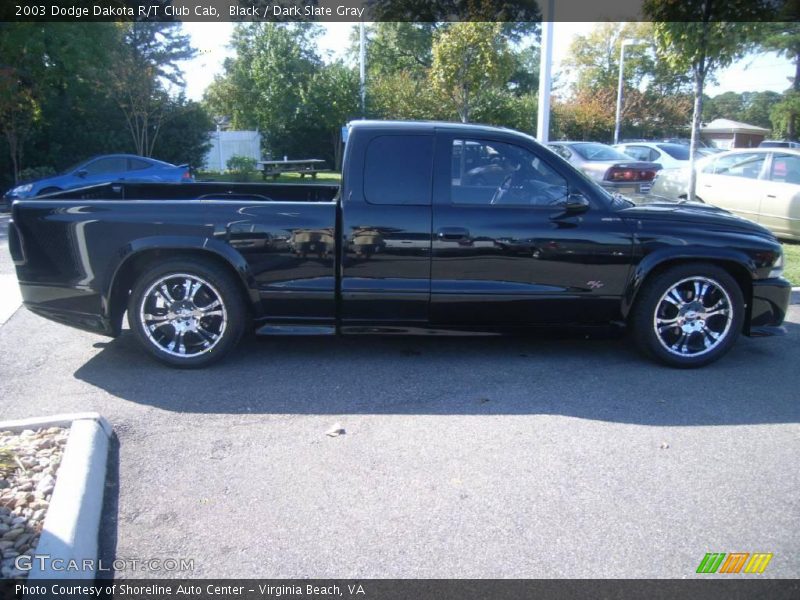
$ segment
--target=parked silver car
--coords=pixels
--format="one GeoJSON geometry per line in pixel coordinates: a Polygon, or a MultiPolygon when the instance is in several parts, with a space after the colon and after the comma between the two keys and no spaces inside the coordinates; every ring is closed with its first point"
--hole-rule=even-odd
{"type": "MultiPolygon", "coordinates": [[[[739,215],[762,224],[774,232],[778,237],[800,241],[800,150],[785,148],[755,148],[728,151],[698,160],[696,165],[697,173],[696,198],[700,201],[727,209],[739,215]]],[[[650,194],[673,199],[683,199],[687,197],[689,170],[685,168],[659,172],[650,194]]]]}
{"type": "Polygon", "coordinates": [[[680,144],[657,142],[632,142],[615,145],[613,147],[634,159],[659,163],[663,169],[679,168],[685,167],[688,163],[690,151],[689,146],[680,144]]]}
{"type": "Polygon", "coordinates": [[[650,189],[657,172],[661,169],[661,165],[650,161],[639,161],[605,144],[593,142],[561,141],[548,143],[548,147],[557,154],[564,158],[608,190],[622,194],[641,193],[647,193],[650,189]]]}

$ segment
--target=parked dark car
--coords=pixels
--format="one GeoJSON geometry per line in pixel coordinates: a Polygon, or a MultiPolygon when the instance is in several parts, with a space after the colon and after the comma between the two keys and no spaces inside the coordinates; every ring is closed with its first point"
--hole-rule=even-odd
{"type": "Polygon", "coordinates": [[[183,367],[205,366],[230,352],[246,329],[264,335],[520,333],[535,327],[617,325],[629,327],[638,346],[648,355],[676,367],[698,367],[720,358],[741,335],[761,336],[782,333],[791,287],[782,274],[782,247],[764,227],[712,206],[653,201],[640,205],[608,192],[529,136],[506,129],[463,124],[358,121],[351,124],[344,160],[343,186],[215,183],[161,184],[114,183],[14,202],[8,241],[26,307],[45,318],[106,335],[118,336],[126,310],[133,335],[148,353],[167,364],[183,367]],[[463,179],[467,145],[474,156],[494,156],[517,166],[496,186],[475,185],[463,179]]]}
{"type": "Polygon", "coordinates": [[[601,185],[610,191],[626,194],[647,193],[650,189],[653,180],[662,166],[656,162],[637,160],[608,145],[594,142],[559,141],[548,144],[549,148],[601,185]]]}
{"type": "Polygon", "coordinates": [[[135,155],[121,154],[95,156],[79,163],[54,176],[20,184],[7,192],[4,197],[8,206],[15,200],[49,194],[65,190],[108,182],[121,181],[154,182],[191,182],[193,178],[187,164],[178,166],[150,158],[135,155]]]}

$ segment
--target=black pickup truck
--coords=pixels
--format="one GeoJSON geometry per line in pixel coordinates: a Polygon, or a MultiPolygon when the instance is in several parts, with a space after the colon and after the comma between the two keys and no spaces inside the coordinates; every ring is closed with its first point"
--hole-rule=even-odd
{"type": "Polygon", "coordinates": [[[207,183],[165,184],[110,183],[13,203],[9,240],[25,305],[33,312],[65,324],[111,336],[119,335],[126,310],[133,334],[151,355],[173,366],[195,367],[210,364],[231,350],[247,328],[264,335],[503,333],[543,326],[626,324],[643,352],[670,365],[689,368],[710,363],[729,350],[741,332],[750,336],[780,334],[791,291],[782,277],[782,247],[764,227],[709,206],[679,202],[636,204],[606,191],[527,135],[500,128],[461,124],[363,121],[350,124],[341,186],[207,183]]]}

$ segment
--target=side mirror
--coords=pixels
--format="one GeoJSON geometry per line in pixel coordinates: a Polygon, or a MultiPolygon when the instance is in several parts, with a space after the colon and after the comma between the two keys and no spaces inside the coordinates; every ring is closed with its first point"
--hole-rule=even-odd
{"type": "Polygon", "coordinates": [[[84,178],[87,176],[88,172],[87,170],[83,169],[78,171],[77,170],[76,175],[79,177],[84,178]]]}
{"type": "Polygon", "coordinates": [[[573,192],[568,195],[565,206],[564,207],[566,212],[570,214],[578,214],[587,211],[590,206],[590,202],[582,193],[573,192]]]}

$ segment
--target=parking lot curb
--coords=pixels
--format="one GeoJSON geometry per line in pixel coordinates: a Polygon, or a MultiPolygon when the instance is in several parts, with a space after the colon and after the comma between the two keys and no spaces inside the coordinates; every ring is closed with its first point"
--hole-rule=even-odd
{"type": "Polygon", "coordinates": [[[49,417],[0,422],[0,430],[21,431],[27,429],[54,427],[69,427],[70,431],[39,541],[35,550],[35,556],[49,556],[48,561],[43,564],[34,560],[27,580],[60,579],[94,579],[98,553],[98,539],[104,492],[109,441],[113,431],[107,420],[97,413],[73,413],[49,417]],[[69,570],[53,570],[53,562],[58,566],[69,565],[71,560],[80,566],[90,564],[92,568],[69,570]]]}

